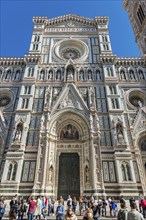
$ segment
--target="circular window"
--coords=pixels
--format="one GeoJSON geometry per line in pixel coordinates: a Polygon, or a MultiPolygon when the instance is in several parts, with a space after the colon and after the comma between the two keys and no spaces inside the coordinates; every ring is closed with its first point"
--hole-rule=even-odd
{"type": "Polygon", "coordinates": [[[0,90],[0,107],[9,107],[7,106],[11,105],[13,99],[13,95],[11,91],[7,90],[0,90]]]}
{"type": "Polygon", "coordinates": [[[146,137],[145,137],[141,139],[139,143],[139,146],[141,151],[145,151],[146,153],[146,137]]]}
{"type": "Polygon", "coordinates": [[[144,91],[140,89],[131,89],[127,91],[126,94],[127,103],[131,109],[138,109],[144,107],[146,104],[146,95],[145,91],[144,91]]]}
{"type": "Polygon", "coordinates": [[[89,50],[88,51],[88,47],[83,41],[75,39],[67,39],[57,42],[54,46],[54,52],[57,57],[65,61],[71,59],[75,61],[83,61],[87,58],[89,50]]]}
{"type": "Polygon", "coordinates": [[[138,96],[132,96],[132,98],[131,96],[129,100],[132,105],[136,107],[142,107],[144,102],[142,98],[138,96]]]}
{"type": "Polygon", "coordinates": [[[76,59],[80,57],[81,56],[80,51],[76,50],[78,49],[72,48],[68,48],[64,50],[63,49],[61,56],[62,57],[65,59],[71,59],[69,58],[73,59],[76,59]]]}
{"type": "Polygon", "coordinates": [[[0,107],[2,107],[6,106],[11,102],[11,98],[10,97],[3,95],[5,96],[0,97],[0,107]]]}

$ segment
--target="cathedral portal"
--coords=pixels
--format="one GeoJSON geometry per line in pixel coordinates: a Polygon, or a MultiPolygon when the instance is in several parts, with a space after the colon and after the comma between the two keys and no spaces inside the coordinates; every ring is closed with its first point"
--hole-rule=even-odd
{"type": "Polygon", "coordinates": [[[80,194],[80,180],[79,155],[76,153],[61,153],[60,157],[59,158],[59,171],[58,190],[58,199],[61,195],[65,199],[67,199],[68,195],[75,196],[78,198],[79,198],[80,194]]]}

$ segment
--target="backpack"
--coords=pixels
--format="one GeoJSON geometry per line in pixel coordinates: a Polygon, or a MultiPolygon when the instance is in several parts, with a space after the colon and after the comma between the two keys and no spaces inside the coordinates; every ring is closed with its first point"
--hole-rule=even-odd
{"type": "Polygon", "coordinates": [[[69,199],[67,202],[67,206],[71,206],[71,201],[69,199]]]}
{"type": "Polygon", "coordinates": [[[116,219],[121,220],[125,220],[125,214],[124,210],[119,210],[118,214],[118,218],[116,219]]]}

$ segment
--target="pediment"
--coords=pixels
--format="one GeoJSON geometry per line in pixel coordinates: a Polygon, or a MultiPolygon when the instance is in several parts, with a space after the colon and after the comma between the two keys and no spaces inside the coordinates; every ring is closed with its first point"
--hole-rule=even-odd
{"type": "Polygon", "coordinates": [[[135,121],[133,125],[133,136],[137,135],[136,134],[146,130],[146,106],[141,108],[140,108],[137,114],[135,121]]]}
{"type": "Polygon", "coordinates": [[[48,19],[46,20],[46,24],[47,26],[56,27],[66,27],[70,28],[77,27],[87,27],[85,28],[90,27],[91,28],[95,27],[94,22],[94,20],[92,19],[87,18],[82,16],[80,16],[73,14],[68,14],[66,15],[57,17],[52,19],[48,19]]]}
{"type": "Polygon", "coordinates": [[[76,111],[85,111],[87,113],[89,110],[79,91],[76,86],[72,83],[68,83],[70,84],[65,84],[67,85],[63,88],[61,93],[57,100],[52,109],[52,113],[58,111],[66,109],[70,109],[70,108],[75,110],[76,111]]]}

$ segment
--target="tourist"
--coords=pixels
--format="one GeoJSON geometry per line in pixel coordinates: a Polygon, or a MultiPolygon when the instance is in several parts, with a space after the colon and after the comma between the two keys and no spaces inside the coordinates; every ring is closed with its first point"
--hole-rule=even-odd
{"type": "Polygon", "coordinates": [[[94,203],[93,212],[93,216],[94,220],[100,220],[100,214],[99,216],[100,206],[99,205],[94,203]]]}
{"type": "Polygon", "coordinates": [[[56,220],[63,220],[64,218],[64,214],[65,210],[64,209],[64,204],[63,206],[62,201],[61,198],[58,202],[58,205],[56,209],[56,220]]]}
{"type": "Polygon", "coordinates": [[[111,201],[111,197],[109,197],[108,200],[109,208],[110,212],[110,216],[112,216],[112,208],[111,201]]]}
{"type": "Polygon", "coordinates": [[[88,209],[88,200],[85,194],[83,198],[84,207],[84,211],[88,209]]]}
{"type": "Polygon", "coordinates": [[[92,193],[90,197],[90,202],[94,203],[94,197],[92,193]]]}
{"type": "Polygon", "coordinates": [[[121,204],[126,203],[126,199],[125,201],[123,194],[120,199],[120,203],[123,203],[121,204]]]}
{"type": "Polygon", "coordinates": [[[137,206],[135,202],[132,202],[131,205],[131,209],[128,213],[127,218],[127,220],[144,220],[144,219],[141,213],[140,213],[136,210],[137,206]]]}
{"type": "Polygon", "coordinates": [[[131,203],[135,202],[135,201],[134,197],[130,197],[129,202],[131,207],[131,203]]]}
{"type": "Polygon", "coordinates": [[[67,204],[68,208],[72,207],[72,199],[69,194],[67,201],[67,204]]]}
{"type": "Polygon", "coordinates": [[[139,208],[139,212],[142,213],[142,209],[141,200],[144,198],[139,194],[138,198],[139,208]]]}
{"type": "Polygon", "coordinates": [[[102,215],[102,211],[103,203],[102,197],[99,197],[98,202],[99,208],[100,206],[99,212],[100,217],[102,215]]]}
{"type": "Polygon", "coordinates": [[[114,201],[114,197],[111,198],[111,203],[113,214],[114,217],[116,217],[116,212],[117,204],[115,200],[114,201]]]}
{"type": "Polygon", "coordinates": [[[10,207],[9,216],[9,220],[16,220],[17,219],[18,209],[18,202],[16,198],[17,197],[13,197],[13,198],[10,202],[10,207]]]}
{"type": "Polygon", "coordinates": [[[51,212],[52,210],[51,211],[52,204],[51,197],[49,197],[48,200],[48,216],[51,216],[49,215],[53,212],[51,212]]]}
{"type": "MultiPolygon", "coordinates": [[[[54,214],[54,212],[55,200],[52,196],[51,199],[51,212],[53,216],[54,214]]],[[[64,204],[64,199],[63,201],[63,206],[64,204]]]]}
{"type": "Polygon", "coordinates": [[[92,208],[88,208],[85,213],[83,219],[84,220],[93,220],[93,212],[92,208]]]}
{"type": "Polygon", "coordinates": [[[70,206],[70,209],[69,207],[65,216],[65,220],[77,220],[77,217],[73,211],[73,210],[70,206]]]}
{"type": "Polygon", "coordinates": [[[3,216],[4,216],[5,212],[6,205],[5,200],[2,196],[0,199],[0,220],[2,220],[3,216]]]}
{"type": "Polygon", "coordinates": [[[73,197],[72,204],[73,209],[74,213],[76,212],[77,202],[76,197],[73,197]]]}
{"type": "Polygon", "coordinates": [[[127,220],[128,210],[126,206],[126,204],[124,200],[123,203],[121,201],[120,205],[121,207],[119,211],[118,212],[117,216],[117,220],[127,220]]]}
{"type": "Polygon", "coordinates": [[[43,196],[41,196],[41,209],[42,209],[41,213],[44,219],[46,219],[46,215],[47,209],[46,208],[45,197],[43,196]]]}
{"type": "Polygon", "coordinates": [[[64,204],[64,200],[62,196],[60,196],[60,200],[62,204],[63,206],[64,204]]]}
{"type": "Polygon", "coordinates": [[[35,209],[35,211],[34,214],[36,220],[39,216],[39,220],[41,219],[42,209],[42,205],[41,201],[40,196],[37,196],[36,204],[35,209]]]}
{"type": "Polygon", "coordinates": [[[20,197],[18,201],[18,219],[16,220],[23,220],[24,213],[26,212],[26,207],[24,203],[23,197],[20,197]]]}
{"type": "Polygon", "coordinates": [[[84,205],[83,198],[84,197],[80,196],[79,201],[79,207],[80,215],[83,215],[84,209],[84,205]]]}
{"type": "Polygon", "coordinates": [[[104,197],[102,200],[102,205],[103,203],[102,208],[102,216],[106,216],[106,212],[107,202],[104,197]]]}
{"type": "Polygon", "coordinates": [[[35,207],[36,205],[36,201],[34,200],[34,196],[32,195],[28,200],[28,220],[32,220],[34,216],[35,207]]]}
{"type": "Polygon", "coordinates": [[[143,198],[141,201],[141,202],[143,213],[144,218],[146,218],[146,199],[143,198]]]}

